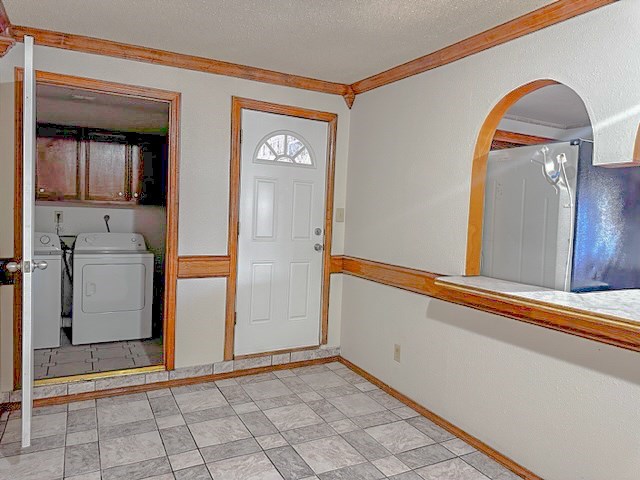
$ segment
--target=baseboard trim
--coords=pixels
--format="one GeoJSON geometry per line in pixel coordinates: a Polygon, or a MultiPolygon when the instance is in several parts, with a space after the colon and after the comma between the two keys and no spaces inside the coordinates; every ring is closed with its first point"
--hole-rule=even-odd
{"type": "MultiPolygon", "coordinates": [[[[64,404],[81,401],[150,391],[208,382],[288,369],[328,363],[339,361],[339,356],[329,357],[254,368],[229,372],[177,379],[138,385],[128,386],[73,394],[34,400],[34,407],[39,407],[64,404]]],[[[0,403],[0,412],[19,410],[21,403],[17,402],[0,403]]]]}
{"type": "Polygon", "coordinates": [[[439,426],[448,431],[491,458],[516,474],[527,480],[541,480],[543,479],[494,449],[485,443],[449,422],[383,382],[369,373],[341,356],[337,359],[347,367],[398,400],[416,411],[439,426]]]}

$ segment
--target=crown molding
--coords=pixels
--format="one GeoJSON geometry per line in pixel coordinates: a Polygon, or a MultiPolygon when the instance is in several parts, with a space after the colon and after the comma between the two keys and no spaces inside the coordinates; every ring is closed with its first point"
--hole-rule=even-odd
{"type": "MultiPolygon", "coordinates": [[[[351,109],[357,95],[371,90],[448,64],[575,17],[618,1],[614,0],[560,0],[500,25],[434,52],[349,85],[321,80],[207,58],[156,49],[91,37],[10,24],[0,0],[0,30],[4,24],[7,30],[9,26],[13,40],[21,41],[25,35],[33,36],[36,44],[58,48],[192,70],[301,89],[342,96],[351,109]]],[[[0,37],[0,57],[14,44],[5,37],[0,37]]]]}
{"type": "Polygon", "coordinates": [[[560,0],[505,23],[434,52],[354,83],[351,87],[356,95],[448,64],[537,31],[618,1],[619,0],[560,0]]]}
{"type": "Polygon", "coordinates": [[[0,36],[0,57],[3,57],[11,48],[15,43],[15,40],[11,37],[4,36],[0,36]]]}
{"type": "Polygon", "coordinates": [[[86,53],[102,55],[142,62],[185,69],[278,85],[343,96],[349,96],[351,92],[349,85],[289,74],[202,57],[172,52],[96,38],[23,26],[11,26],[11,31],[15,40],[22,41],[25,35],[32,36],[36,44],[86,53]]]}

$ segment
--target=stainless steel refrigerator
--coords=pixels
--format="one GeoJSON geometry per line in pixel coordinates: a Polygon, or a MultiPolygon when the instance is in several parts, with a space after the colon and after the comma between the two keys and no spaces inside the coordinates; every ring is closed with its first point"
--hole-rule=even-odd
{"type": "Polygon", "coordinates": [[[616,168],[596,167],[592,165],[593,144],[589,141],[577,140],[501,150],[491,152],[488,159],[484,209],[483,242],[481,274],[489,277],[572,292],[634,288],[640,288],[640,167],[616,168]]]}

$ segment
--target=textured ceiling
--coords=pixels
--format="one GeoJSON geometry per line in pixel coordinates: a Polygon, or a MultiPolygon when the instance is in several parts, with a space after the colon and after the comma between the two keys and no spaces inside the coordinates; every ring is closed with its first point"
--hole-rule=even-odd
{"type": "Polygon", "coordinates": [[[3,0],[10,20],[14,24],[89,36],[222,60],[294,74],[343,83],[351,83],[439,49],[553,2],[549,0],[46,0],[3,0]]]}
{"type": "Polygon", "coordinates": [[[168,129],[169,113],[168,103],[157,102],[118,95],[98,93],[80,89],[45,85],[38,85],[37,90],[36,116],[38,122],[61,125],[98,128],[143,133],[166,133],[168,129]]]}

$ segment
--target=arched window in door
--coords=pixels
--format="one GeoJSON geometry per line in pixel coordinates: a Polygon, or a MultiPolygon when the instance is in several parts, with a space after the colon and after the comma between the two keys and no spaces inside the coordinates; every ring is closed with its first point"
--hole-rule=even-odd
{"type": "Polygon", "coordinates": [[[277,131],[269,134],[260,142],[254,156],[254,161],[261,163],[271,163],[295,165],[313,167],[315,164],[310,148],[305,140],[301,136],[289,131],[277,131]]]}

